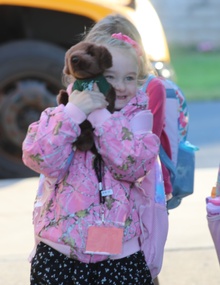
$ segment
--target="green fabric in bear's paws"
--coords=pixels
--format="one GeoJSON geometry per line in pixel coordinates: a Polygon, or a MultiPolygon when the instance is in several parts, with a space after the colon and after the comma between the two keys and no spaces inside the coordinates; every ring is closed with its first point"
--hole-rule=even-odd
{"type": "Polygon", "coordinates": [[[106,96],[108,93],[111,87],[111,86],[103,75],[99,75],[99,76],[87,79],[78,79],[74,82],[73,89],[73,90],[77,90],[81,91],[86,90],[93,90],[93,84],[96,83],[97,83],[98,86],[101,93],[102,93],[106,96]]]}

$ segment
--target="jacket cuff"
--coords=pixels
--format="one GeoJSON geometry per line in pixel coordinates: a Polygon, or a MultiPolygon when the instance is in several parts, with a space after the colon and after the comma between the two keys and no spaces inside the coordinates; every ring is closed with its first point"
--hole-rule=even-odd
{"type": "Polygon", "coordinates": [[[131,128],[132,132],[138,134],[136,133],[142,134],[140,133],[150,132],[152,131],[153,121],[153,117],[152,113],[148,110],[144,111],[142,111],[137,114],[137,115],[132,118],[130,124],[131,124],[131,128]]]}
{"type": "Polygon", "coordinates": [[[66,90],[69,96],[72,92],[73,84],[73,83],[70,83],[67,88],[66,90]]]}
{"type": "Polygon", "coordinates": [[[88,118],[87,118],[90,122],[94,128],[95,128],[102,125],[111,115],[111,114],[107,109],[103,108],[104,109],[98,109],[89,114],[88,118]]]}
{"type": "Polygon", "coordinates": [[[65,107],[65,111],[68,115],[69,116],[72,118],[75,123],[80,124],[84,121],[86,120],[86,116],[84,112],[80,110],[77,106],[69,102],[68,102],[66,106],[65,107]]]}

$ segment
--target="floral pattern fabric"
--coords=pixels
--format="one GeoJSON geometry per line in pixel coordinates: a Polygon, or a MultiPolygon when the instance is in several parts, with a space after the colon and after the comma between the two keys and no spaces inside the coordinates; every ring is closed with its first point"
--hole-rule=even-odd
{"type": "Polygon", "coordinates": [[[36,240],[41,240],[49,244],[47,241],[52,242],[54,248],[70,257],[87,263],[105,260],[109,256],[101,255],[90,255],[84,253],[86,243],[88,227],[92,225],[100,225],[104,213],[105,225],[120,227],[124,229],[124,242],[140,235],[140,227],[138,213],[134,202],[130,197],[130,193],[136,189],[135,181],[150,171],[158,154],[159,140],[156,135],[146,132],[136,134],[132,131],[130,122],[138,113],[147,109],[147,99],[145,94],[140,92],[119,112],[113,113],[108,120],[94,130],[96,147],[104,160],[103,189],[112,189],[113,195],[109,197],[104,205],[100,205],[99,198],[98,181],[93,166],[94,154],[90,152],[84,152],[74,149],[73,145],[80,133],[80,128],[64,105],[46,109],[42,114],[39,121],[31,124],[23,144],[23,160],[26,165],[35,171],[42,174],[34,212],[34,224],[36,240]]]}

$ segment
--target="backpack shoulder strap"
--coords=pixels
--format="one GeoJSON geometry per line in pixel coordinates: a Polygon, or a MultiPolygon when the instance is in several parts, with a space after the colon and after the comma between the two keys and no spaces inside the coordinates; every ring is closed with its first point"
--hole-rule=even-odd
{"type": "Polygon", "coordinates": [[[142,85],[141,90],[144,92],[146,92],[148,86],[152,79],[156,77],[155,75],[151,74],[150,74],[144,84],[142,85]]]}
{"type": "Polygon", "coordinates": [[[169,157],[161,144],[160,143],[159,156],[161,161],[166,168],[170,171],[170,176],[172,184],[173,183],[175,179],[176,175],[176,169],[173,162],[169,157]]]}
{"type": "MultiPolygon", "coordinates": [[[[170,171],[170,177],[172,182],[174,181],[176,174],[176,170],[175,166],[173,162],[169,157],[164,149],[160,143],[160,145],[159,156],[161,161],[166,168],[170,171]]],[[[167,80],[167,82],[168,86],[164,85],[166,89],[166,97],[169,98],[176,99],[176,96],[175,91],[170,85],[167,80]]],[[[142,89],[142,91],[146,92],[148,86],[152,79],[156,77],[155,75],[151,74],[150,74],[147,79],[146,81],[143,85],[141,89],[142,89]]]]}

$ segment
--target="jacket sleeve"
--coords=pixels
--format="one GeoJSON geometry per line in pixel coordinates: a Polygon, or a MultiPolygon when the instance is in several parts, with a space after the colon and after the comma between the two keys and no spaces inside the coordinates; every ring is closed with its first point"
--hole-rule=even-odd
{"type": "Polygon", "coordinates": [[[80,134],[80,129],[79,124],[87,118],[84,113],[71,103],[69,103],[65,106],[61,104],[58,107],[46,109],[41,115],[39,121],[33,123],[29,126],[27,134],[22,146],[23,152],[23,163],[33,170],[46,176],[53,177],[58,177],[62,172],[66,171],[66,166],[69,162],[70,157],[73,155],[73,143],[80,134]]]}
{"type": "MultiPolygon", "coordinates": [[[[159,140],[157,136],[151,132],[150,127],[151,129],[152,121],[148,124],[145,122],[150,118],[145,116],[140,116],[139,112],[131,121],[120,112],[116,112],[105,120],[101,126],[100,123],[103,117],[103,111],[100,109],[100,120],[91,120],[98,123],[92,125],[95,127],[96,145],[107,167],[115,179],[133,182],[144,175],[152,168],[158,153],[159,147],[159,140]]],[[[98,116],[98,111],[96,111],[96,116],[98,116]]]]}

